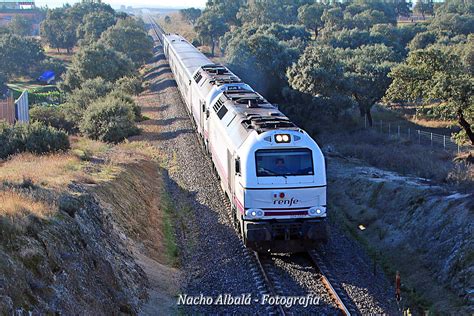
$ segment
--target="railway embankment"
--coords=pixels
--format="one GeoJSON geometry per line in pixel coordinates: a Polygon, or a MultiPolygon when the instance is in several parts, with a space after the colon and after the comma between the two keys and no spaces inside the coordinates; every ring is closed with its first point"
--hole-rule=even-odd
{"type": "Polygon", "coordinates": [[[151,314],[171,312],[171,301],[178,273],[174,266],[173,240],[170,236],[166,211],[170,206],[162,184],[164,176],[156,160],[152,159],[154,152],[143,143],[112,146],[78,139],[70,152],[47,156],[19,155],[1,163],[0,176],[0,315],[10,315],[14,313],[53,314],[136,314],[146,308],[151,314]],[[162,303],[150,310],[147,302],[155,302],[158,298],[162,303]]]}
{"type": "Polygon", "coordinates": [[[474,310],[474,304],[471,296],[474,273],[474,196],[470,194],[461,194],[439,185],[435,185],[424,179],[401,176],[395,173],[367,166],[357,160],[344,158],[334,153],[328,153],[329,204],[333,208],[336,220],[343,223],[355,238],[365,245],[375,260],[382,265],[395,281],[395,271],[400,271],[404,298],[401,303],[404,307],[416,306],[444,313],[462,313],[471,314],[474,310]]]}

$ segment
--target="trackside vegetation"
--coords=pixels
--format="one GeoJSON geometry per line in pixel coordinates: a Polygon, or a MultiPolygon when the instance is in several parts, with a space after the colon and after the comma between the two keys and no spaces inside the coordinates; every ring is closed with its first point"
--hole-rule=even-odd
{"type": "MultiPolygon", "coordinates": [[[[66,149],[67,146],[56,140],[57,135],[68,135],[81,134],[89,138],[116,143],[140,132],[135,122],[141,119],[140,109],[132,97],[142,92],[142,81],[137,70],[152,56],[153,41],[147,33],[146,24],[140,19],[130,17],[123,13],[117,12],[108,5],[99,1],[82,1],[73,5],[55,9],[47,9],[40,27],[41,42],[21,30],[3,29],[0,33],[0,91],[4,94],[8,82],[17,80],[32,82],[45,70],[53,70],[56,74],[57,87],[52,86],[39,90],[41,86],[30,84],[14,84],[13,96],[17,97],[21,93],[24,86],[34,86],[30,90],[30,107],[31,127],[2,127],[3,134],[10,135],[8,148],[2,154],[2,158],[25,150],[39,153],[66,149]],[[42,131],[36,137],[44,136],[38,149],[19,143],[13,135],[20,133],[17,128],[27,134],[34,131],[42,131]],[[67,63],[46,52],[48,47],[73,55],[67,63]],[[53,142],[50,147],[45,145],[49,141],[53,142]]],[[[14,25],[26,22],[15,19],[14,25]]]]}
{"type": "Polygon", "coordinates": [[[29,152],[37,154],[41,154],[51,152],[64,151],[70,148],[70,144],[67,134],[50,126],[47,126],[38,122],[30,124],[17,124],[13,126],[0,122],[0,142],[2,145],[0,148],[0,160],[14,154],[24,152],[29,152]]]}

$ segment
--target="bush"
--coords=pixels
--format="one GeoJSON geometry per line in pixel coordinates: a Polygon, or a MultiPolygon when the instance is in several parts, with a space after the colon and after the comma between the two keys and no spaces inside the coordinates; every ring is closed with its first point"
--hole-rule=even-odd
{"type": "Polygon", "coordinates": [[[117,99],[124,104],[126,104],[131,107],[133,112],[135,116],[135,121],[139,121],[141,117],[141,110],[140,106],[138,106],[130,95],[122,91],[116,91],[118,90],[111,92],[108,96],[112,98],[116,98],[117,99]]]}
{"type": "Polygon", "coordinates": [[[18,152],[24,151],[23,142],[21,142],[12,126],[4,122],[0,121],[0,160],[18,152]]]}
{"type": "Polygon", "coordinates": [[[123,77],[118,80],[115,85],[117,90],[123,91],[124,93],[132,95],[137,95],[143,91],[141,78],[136,76],[132,76],[128,77],[123,77]]]}
{"type": "Polygon", "coordinates": [[[135,69],[134,65],[131,59],[124,54],[102,44],[95,43],[87,46],[81,47],[78,52],[74,55],[72,62],[65,74],[62,88],[68,92],[78,88],[87,80],[101,77],[110,82],[114,82],[120,78],[134,73],[135,69]]]}
{"type": "Polygon", "coordinates": [[[29,102],[31,104],[40,104],[44,103],[51,104],[60,104],[61,102],[61,92],[59,91],[50,91],[46,92],[32,92],[28,94],[29,102]]]}
{"type": "Polygon", "coordinates": [[[64,150],[66,150],[70,148],[69,140],[67,134],[50,126],[47,126],[39,122],[37,122],[30,124],[21,124],[17,125],[17,128],[22,129],[26,132],[25,145],[25,150],[28,152],[39,154],[64,150]]]}
{"type": "Polygon", "coordinates": [[[82,120],[80,125],[80,129],[84,134],[92,139],[116,143],[121,141],[127,137],[138,133],[138,129],[135,124],[135,115],[132,106],[128,103],[113,95],[109,95],[96,101],[89,107],[82,120]]]}
{"type": "Polygon", "coordinates": [[[66,121],[73,123],[73,131],[75,132],[79,130],[79,125],[87,108],[96,100],[107,95],[112,89],[112,83],[111,83],[99,77],[93,79],[89,79],[83,82],[80,88],[74,89],[71,94],[69,94],[67,102],[61,105],[61,110],[63,113],[66,121]]]}
{"type": "Polygon", "coordinates": [[[23,152],[25,151],[37,154],[66,150],[70,148],[70,144],[67,134],[50,126],[47,126],[40,122],[35,122],[30,124],[17,124],[13,126],[4,123],[0,123],[0,142],[2,145],[0,148],[0,158],[3,159],[13,154],[23,152]]]}
{"type": "Polygon", "coordinates": [[[80,130],[79,129],[79,125],[81,121],[85,111],[84,109],[80,108],[74,104],[68,102],[61,105],[61,111],[64,115],[65,120],[72,123],[73,127],[72,132],[75,133],[80,130]]]}
{"type": "Polygon", "coordinates": [[[435,43],[437,39],[437,36],[435,32],[434,32],[426,31],[428,32],[424,32],[416,34],[413,38],[408,45],[409,50],[411,51],[419,49],[423,49],[435,43]]]}
{"type": "Polygon", "coordinates": [[[68,98],[68,103],[73,104],[79,108],[84,110],[93,102],[99,98],[107,95],[112,89],[112,83],[109,82],[100,77],[95,77],[97,78],[85,80],[80,87],[72,91],[68,98]]]}
{"type": "Polygon", "coordinates": [[[70,134],[76,132],[74,121],[69,121],[66,117],[65,112],[59,107],[37,106],[30,109],[29,113],[31,121],[41,122],[47,126],[51,126],[57,129],[63,130],[70,134]]]}

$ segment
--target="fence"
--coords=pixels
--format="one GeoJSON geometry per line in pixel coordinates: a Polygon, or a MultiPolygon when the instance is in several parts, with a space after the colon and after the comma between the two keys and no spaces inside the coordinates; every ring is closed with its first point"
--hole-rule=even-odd
{"type": "Polygon", "coordinates": [[[15,121],[15,105],[13,97],[10,93],[5,99],[0,99],[0,121],[4,120],[12,125],[15,121]]]}
{"type": "Polygon", "coordinates": [[[28,93],[26,89],[21,95],[15,102],[15,111],[16,121],[21,122],[28,123],[29,121],[29,108],[28,93]]]}
{"type": "Polygon", "coordinates": [[[29,109],[28,92],[25,90],[20,96],[17,100],[14,100],[13,96],[10,92],[6,99],[0,99],[0,120],[4,120],[12,125],[16,122],[20,122],[29,123],[29,109]]]}
{"type": "MultiPolygon", "coordinates": [[[[446,150],[449,151],[456,151],[459,153],[465,151],[473,150],[474,147],[469,145],[462,146],[454,142],[449,135],[443,135],[404,126],[395,123],[384,122],[381,120],[373,122],[373,129],[386,134],[390,137],[393,137],[401,139],[406,139],[418,144],[446,150]]],[[[367,129],[368,125],[365,120],[365,126],[367,129]]]]}

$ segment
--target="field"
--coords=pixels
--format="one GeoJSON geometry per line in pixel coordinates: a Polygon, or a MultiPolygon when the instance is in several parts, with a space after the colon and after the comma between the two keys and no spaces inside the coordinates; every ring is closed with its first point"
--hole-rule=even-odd
{"type": "Polygon", "coordinates": [[[175,33],[181,35],[191,42],[198,37],[193,28],[193,26],[185,21],[183,19],[180,13],[177,11],[175,12],[171,12],[167,14],[160,14],[156,16],[156,20],[162,27],[166,33],[175,33]],[[170,19],[170,22],[166,24],[165,19],[167,15],[170,19]]]}

